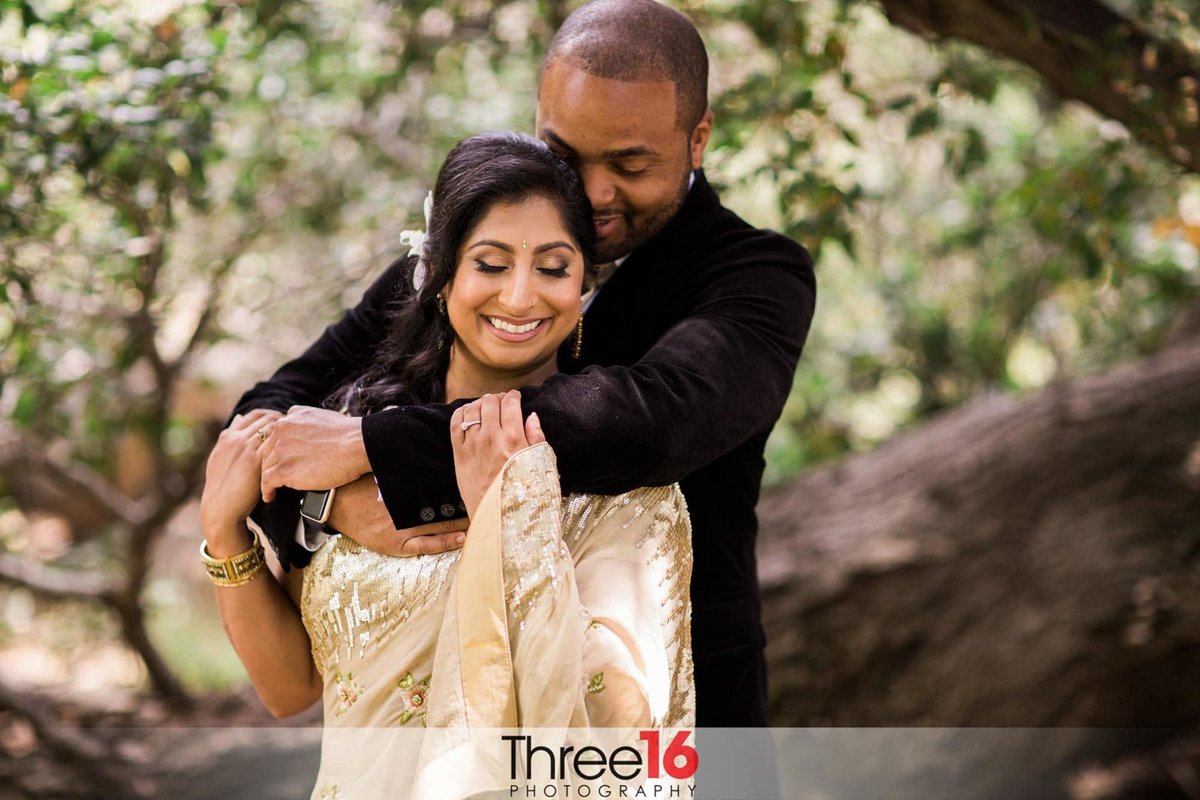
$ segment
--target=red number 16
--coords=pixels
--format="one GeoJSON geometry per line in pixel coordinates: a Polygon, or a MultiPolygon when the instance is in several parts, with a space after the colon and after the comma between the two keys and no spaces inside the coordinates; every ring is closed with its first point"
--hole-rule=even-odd
{"type": "MultiPolygon", "coordinates": [[[[692,777],[698,768],[698,754],[695,748],[685,743],[691,731],[679,731],[673,738],[662,755],[661,765],[669,777],[676,779],[684,779],[692,777]]],[[[659,778],[659,730],[640,731],[639,738],[647,742],[648,778],[659,778]]]]}

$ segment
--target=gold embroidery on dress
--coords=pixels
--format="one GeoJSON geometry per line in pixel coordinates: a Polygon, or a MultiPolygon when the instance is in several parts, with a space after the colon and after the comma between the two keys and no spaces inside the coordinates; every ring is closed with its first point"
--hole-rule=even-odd
{"type": "Polygon", "coordinates": [[[572,541],[577,543],[587,529],[587,524],[596,506],[594,496],[578,494],[573,494],[564,500],[563,527],[564,538],[569,530],[573,530],[572,541]]]}
{"type": "Polygon", "coordinates": [[[671,608],[663,624],[674,629],[674,636],[667,643],[668,652],[674,664],[667,712],[660,724],[666,727],[691,727],[694,723],[694,703],[693,664],[691,638],[691,616],[690,585],[692,569],[691,528],[685,498],[676,486],[660,507],[664,528],[661,546],[651,558],[670,557],[663,579],[665,594],[671,601],[671,608]]]}
{"type": "Polygon", "coordinates": [[[571,561],[571,555],[559,534],[562,509],[558,478],[553,452],[545,447],[537,456],[511,460],[506,468],[501,496],[501,518],[503,522],[505,547],[502,554],[503,570],[509,577],[506,601],[512,617],[518,622],[518,630],[524,631],[526,618],[537,603],[545,588],[558,589],[561,584],[561,570],[571,561]]]}
{"type": "Polygon", "coordinates": [[[639,503],[634,508],[631,517],[624,523],[623,528],[628,528],[634,524],[645,511],[645,506],[639,503]]]}
{"type": "Polygon", "coordinates": [[[621,511],[623,518],[619,518],[622,530],[627,530],[638,520],[647,530],[633,545],[634,549],[645,553],[645,567],[659,576],[659,597],[662,609],[661,619],[667,641],[669,661],[673,666],[670,681],[671,688],[667,712],[658,723],[670,727],[687,727],[694,724],[693,665],[691,650],[690,623],[691,614],[690,585],[692,569],[691,530],[685,499],[676,485],[664,487],[646,487],[634,490],[620,497],[621,503],[609,503],[599,516],[606,520],[621,511]]]}
{"type": "Polygon", "coordinates": [[[596,514],[591,526],[594,529],[602,524],[608,519],[630,504],[631,500],[631,496],[635,492],[631,492],[626,494],[613,497],[590,497],[589,499],[599,505],[600,509],[598,514],[596,514]]]}
{"type": "Polygon", "coordinates": [[[587,685],[587,691],[590,693],[598,693],[604,691],[605,687],[604,682],[604,673],[601,671],[592,676],[587,685]]]}
{"type": "Polygon", "coordinates": [[[380,647],[398,627],[437,598],[459,556],[459,551],[427,556],[397,557],[378,554],[343,535],[329,541],[315,553],[309,567],[305,568],[302,614],[311,640],[314,662],[322,674],[339,663],[363,658],[380,647]]]}
{"type": "MultiPolygon", "coordinates": [[[[626,546],[631,557],[639,558],[657,581],[660,619],[667,642],[670,693],[666,709],[654,723],[672,727],[688,727],[694,724],[694,699],[690,628],[690,582],[692,570],[691,531],[684,498],[677,486],[639,488],[620,496],[600,497],[574,494],[564,502],[563,529],[571,532],[572,542],[578,541],[585,532],[611,537],[616,529],[629,532],[626,546]],[[603,523],[609,530],[594,531],[603,523]]],[[[594,619],[589,626],[599,628],[604,623],[594,619]]]]}

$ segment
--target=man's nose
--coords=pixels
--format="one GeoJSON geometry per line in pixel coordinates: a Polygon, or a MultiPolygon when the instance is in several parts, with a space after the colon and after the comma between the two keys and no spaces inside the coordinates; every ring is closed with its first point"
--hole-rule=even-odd
{"type": "Polygon", "coordinates": [[[579,169],[584,188],[590,202],[594,209],[599,210],[611,205],[616,200],[616,188],[609,175],[607,168],[603,165],[589,165],[579,169]]]}

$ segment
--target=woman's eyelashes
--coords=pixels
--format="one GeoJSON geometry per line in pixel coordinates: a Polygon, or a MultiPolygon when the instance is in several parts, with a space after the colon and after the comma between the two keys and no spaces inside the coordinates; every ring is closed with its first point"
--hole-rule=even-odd
{"type": "MultiPolygon", "coordinates": [[[[564,278],[568,276],[568,264],[558,260],[553,260],[536,267],[538,272],[549,277],[558,278],[564,278]]],[[[503,272],[509,268],[509,264],[501,263],[492,263],[480,257],[474,259],[478,271],[487,274],[494,274],[503,272]]]]}
{"type": "Polygon", "coordinates": [[[478,257],[474,259],[477,266],[478,271],[489,274],[503,272],[507,267],[507,265],[501,264],[493,264],[486,261],[485,259],[478,257]]]}
{"type": "Polygon", "coordinates": [[[564,262],[563,264],[555,266],[548,265],[548,266],[539,267],[539,272],[550,277],[559,278],[564,278],[568,276],[568,267],[564,262]]]}

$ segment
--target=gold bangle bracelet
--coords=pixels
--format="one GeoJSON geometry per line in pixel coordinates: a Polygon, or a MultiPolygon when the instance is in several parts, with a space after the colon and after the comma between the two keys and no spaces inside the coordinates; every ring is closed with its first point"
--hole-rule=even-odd
{"type": "Polygon", "coordinates": [[[200,555],[210,579],[215,585],[225,587],[239,586],[249,582],[267,569],[263,546],[255,539],[247,550],[223,559],[214,558],[207,550],[207,540],[201,542],[200,555]]]}

